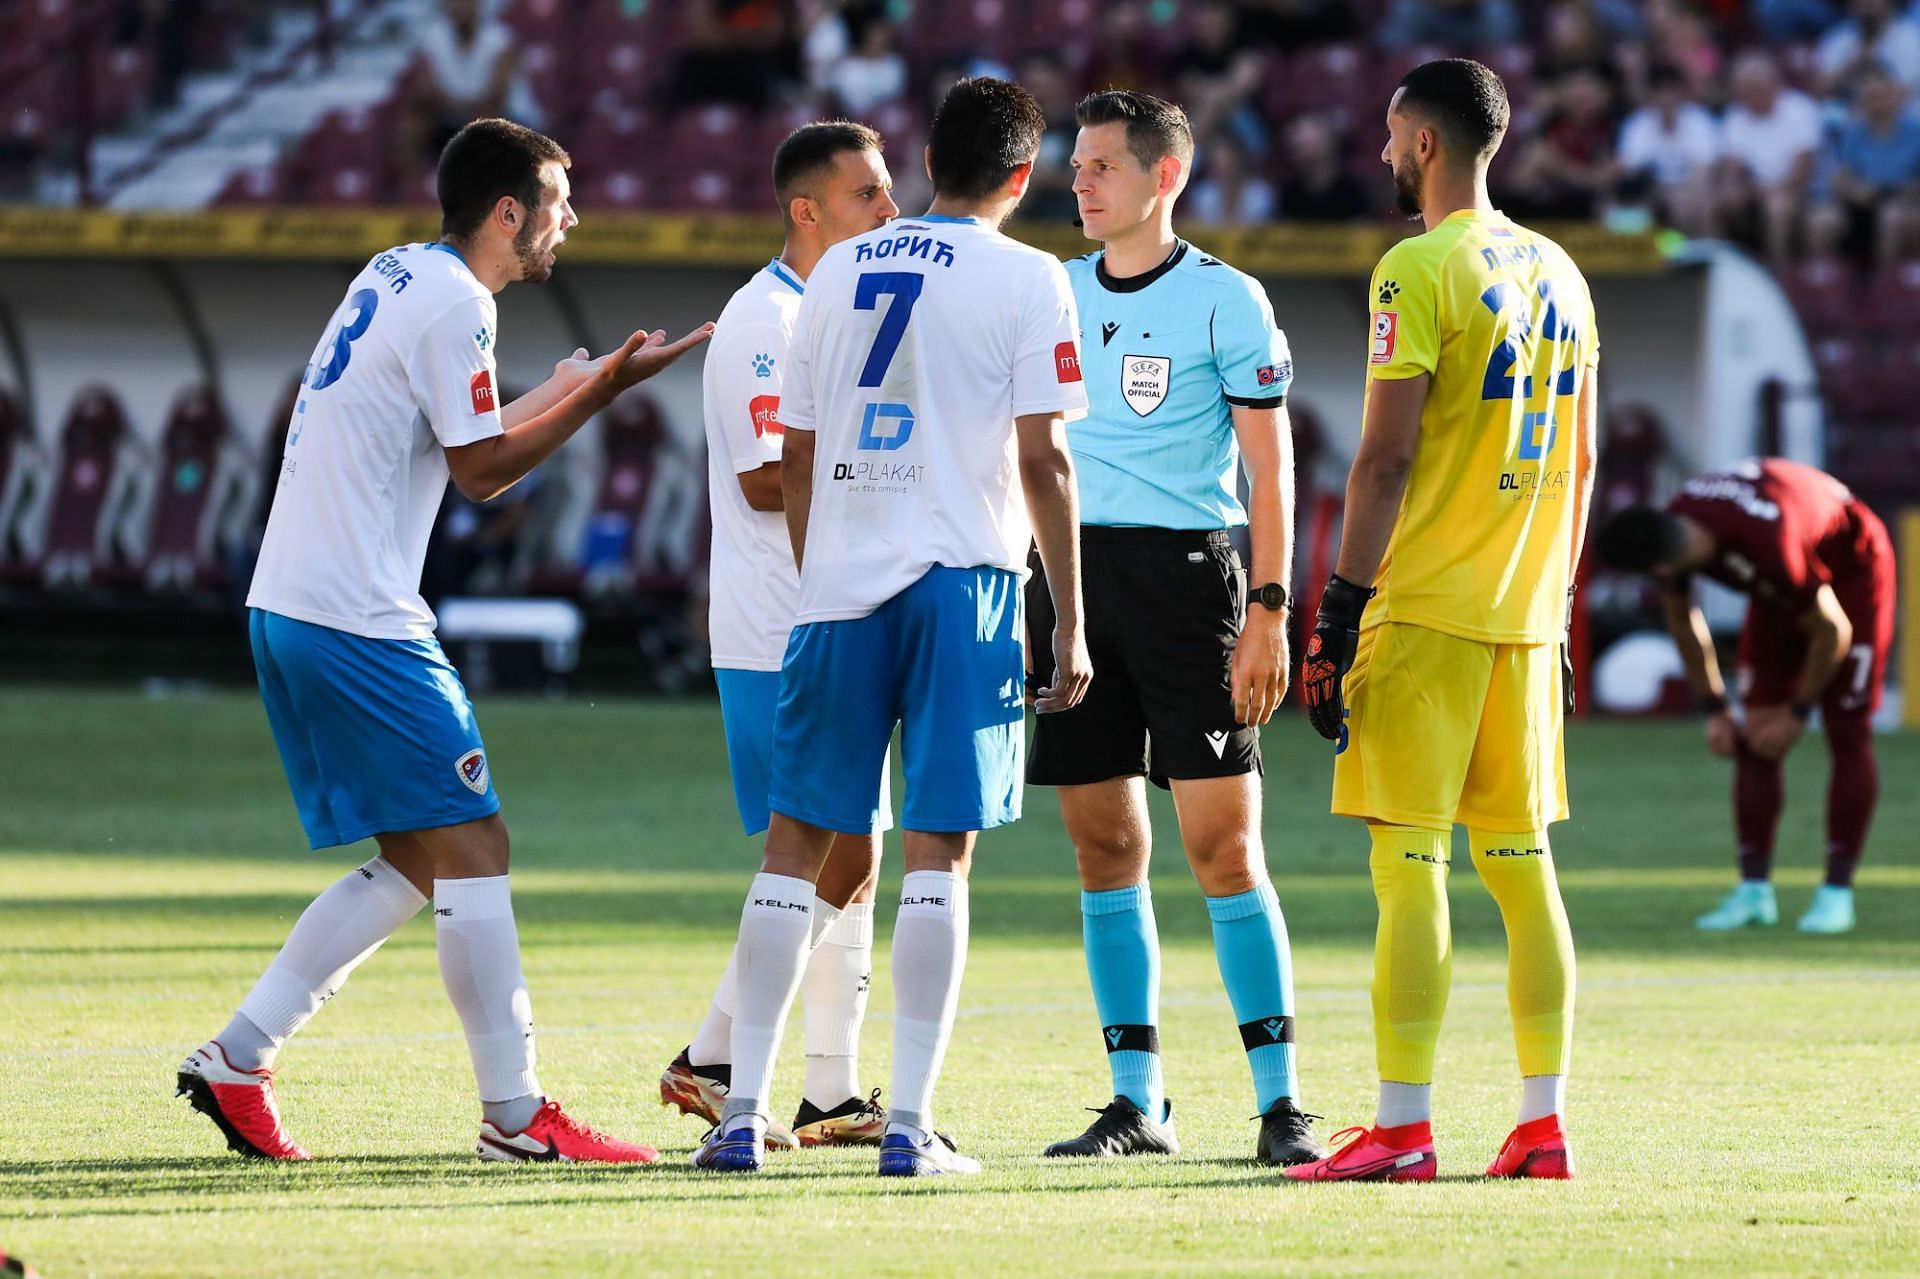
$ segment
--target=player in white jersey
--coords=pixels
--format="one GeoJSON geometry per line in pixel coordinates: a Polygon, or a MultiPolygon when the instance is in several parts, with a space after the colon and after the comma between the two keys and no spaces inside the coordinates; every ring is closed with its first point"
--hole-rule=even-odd
{"type": "MultiPolygon", "coordinates": [[[[747,835],[758,835],[769,826],[768,794],[780,667],[798,602],[798,573],[783,513],[779,403],[787,367],[790,335],[809,274],[827,249],[845,238],[880,227],[897,214],[879,135],[866,126],[838,120],[805,125],[786,137],[773,158],[773,180],[787,228],[782,252],[736,292],[721,315],[702,370],[712,530],[709,634],[737,805],[747,835]]],[[[791,1132],[770,1123],[768,1133],[774,1145],[878,1145],[885,1119],[877,1097],[860,1094],[856,1055],[871,974],[873,902],[882,831],[890,821],[884,778],[869,830],[836,836],[818,884],[810,951],[803,980],[807,1078],[791,1132]]],[[[731,960],[696,1036],[661,1076],[661,1101],[717,1124],[730,1085],[731,1035],[736,966],[731,960]]]]}
{"type": "Polygon", "coordinates": [[[243,1156],[296,1160],[310,1157],[283,1132],[271,1084],[277,1050],[431,894],[442,977],[465,1029],[483,1109],[477,1152],[483,1159],[651,1163],[657,1151],[607,1137],[575,1121],[539,1090],[531,1017],[508,884],[508,838],[471,704],[433,634],[435,618],[418,591],[427,540],[450,476],[469,500],[484,501],[514,485],[625,389],[659,371],[712,332],[710,324],[668,346],[662,333],[636,333],[612,356],[589,362],[581,350],[537,390],[502,410],[496,398],[494,294],[514,280],[546,280],[575,217],[569,202],[568,154],[550,139],[502,119],[474,121],[449,142],[439,162],[442,239],[380,253],[355,278],[314,353],[296,403],[269,523],[248,601],[253,654],[270,725],[310,844],[316,849],[376,838],[381,852],[312,902],[227,1028],[192,1053],[178,1070],[178,1087],[243,1156]]]}
{"type": "Polygon", "coordinates": [[[936,192],[930,211],[836,244],[817,264],[795,322],[782,401],[785,515],[801,560],[799,613],[782,666],[765,855],[741,915],[732,1044],[733,1085],[718,1126],[694,1157],[695,1166],[726,1172],[760,1169],[775,1050],[805,962],[819,878],[835,833],[870,830],[875,789],[896,723],[903,732],[905,878],[892,946],[895,1028],[891,1105],[878,1163],[883,1177],[979,1171],[932,1127],[931,1094],[953,1025],[968,936],[967,875],[977,832],[1018,819],[1024,739],[1020,583],[1030,542],[1037,539],[1059,618],[1037,711],[1077,704],[1092,676],[1081,621],[1074,479],[1064,423],[1085,413],[1072,291],[1059,261],[999,234],[1029,183],[1045,120],[1031,94],[1003,80],[966,79],[952,88],[933,120],[926,161],[936,192]]]}

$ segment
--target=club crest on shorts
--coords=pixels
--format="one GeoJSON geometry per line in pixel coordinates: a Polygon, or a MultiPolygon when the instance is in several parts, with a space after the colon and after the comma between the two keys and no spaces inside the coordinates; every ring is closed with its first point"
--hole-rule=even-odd
{"type": "Polygon", "coordinates": [[[1136,414],[1143,417],[1154,411],[1166,397],[1171,379],[1171,360],[1161,357],[1129,354],[1123,357],[1121,364],[1121,380],[1124,399],[1136,414]]]}
{"type": "Polygon", "coordinates": [[[461,756],[455,763],[456,771],[462,783],[476,794],[485,795],[489,786],[489,774],[487,761],[482,750],[477,748],[461,756]]]}

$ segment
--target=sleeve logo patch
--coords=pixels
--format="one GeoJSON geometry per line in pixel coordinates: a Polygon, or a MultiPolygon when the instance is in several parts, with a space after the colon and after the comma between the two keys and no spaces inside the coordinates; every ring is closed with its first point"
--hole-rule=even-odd
{"type": "Polygon", "coordinates": [[[486,415],[496,411],[496,399],[491,369],[482,369],[474,373],[470,381],[470,391],[472,412],[476,415],[486,415]]]}
{"type": "Polygon", "coordinates": [[[1259,386],[1268,387],[1289,382],[1293,375],[1293,362],[1289,359],[1276,364],[1262,367],[1256,370],[1256,379],[1259,386]]]}
{"type": "Polygon", "coordinates": [[[1057,379],[1060,383],[1070,383],[1083,381],[1079,356],[1076,345],[1072,340],[1058,343],[1054,351],[1057,379]]]}
{"type": "Polygon", "coordinates": [[[1401,287],[1394,280],[1386,280],[1381,283],[1377,293],[1378,305],[1384,307],[1391,306],[1401,291],[1401,287]]]}
{"type": "Polygon", "coordinates": [[[1397,313],[1390,311],[1377,311],[1373,313],[1370,363],[1377,365],[1390,363],[1394,357],[1397,341],[1397,313]]]}
{"type": "Polygon", "coordinates": [[[769,435],[784,435],[784,428],[778,417],[780,397],[773,395],[761,395],[750,399],[749,408],[756,439],[769,435]]]}
{"type": "Polygon", "coordinates": [[[755,378],[763,379],[770,378],[777,361],[771,353],[758,353],[752,356],[751,363],[755,378]]]}

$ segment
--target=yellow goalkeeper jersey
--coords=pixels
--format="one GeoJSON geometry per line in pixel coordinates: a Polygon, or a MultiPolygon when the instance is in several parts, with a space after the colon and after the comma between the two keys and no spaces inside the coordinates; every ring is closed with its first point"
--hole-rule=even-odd
{"type": "Polygon", "coordinates": [[[1457,212],[1431,231],[1403,241],[1384,254],[1370,282],[1371,336],[1367,383],[1431,374],[1415,459],[1365,624],[1404,622],[1483,642],[1529,644],[1561,640],[1574,534],[1573,467],[1578,396],[1598,361],[1598,341],[1589,289],[1571,259],[1557,244],[1495,213],[1457,212]]]}

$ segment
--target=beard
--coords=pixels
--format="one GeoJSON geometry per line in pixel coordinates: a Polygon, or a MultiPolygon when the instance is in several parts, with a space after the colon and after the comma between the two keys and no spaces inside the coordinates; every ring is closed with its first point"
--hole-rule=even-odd
{"type": "Polygon", "coordinates": [[[545,252],[534,245],[534,224],[530,219],[515,236],[512,245],[516,259],[521,267],[521,280],[532,282],[543,282],[551,277],[551,267],[547,264],[545,252]]]}
{"type": "Polygon", "coordinates": [[[1412,155],[1408,154],[1392,170],[1396,193],[1396,206],[1401,213],[1410,219],[1420,217],[1423,210],[1421,194],[1423,171],[1412,155]]]}

